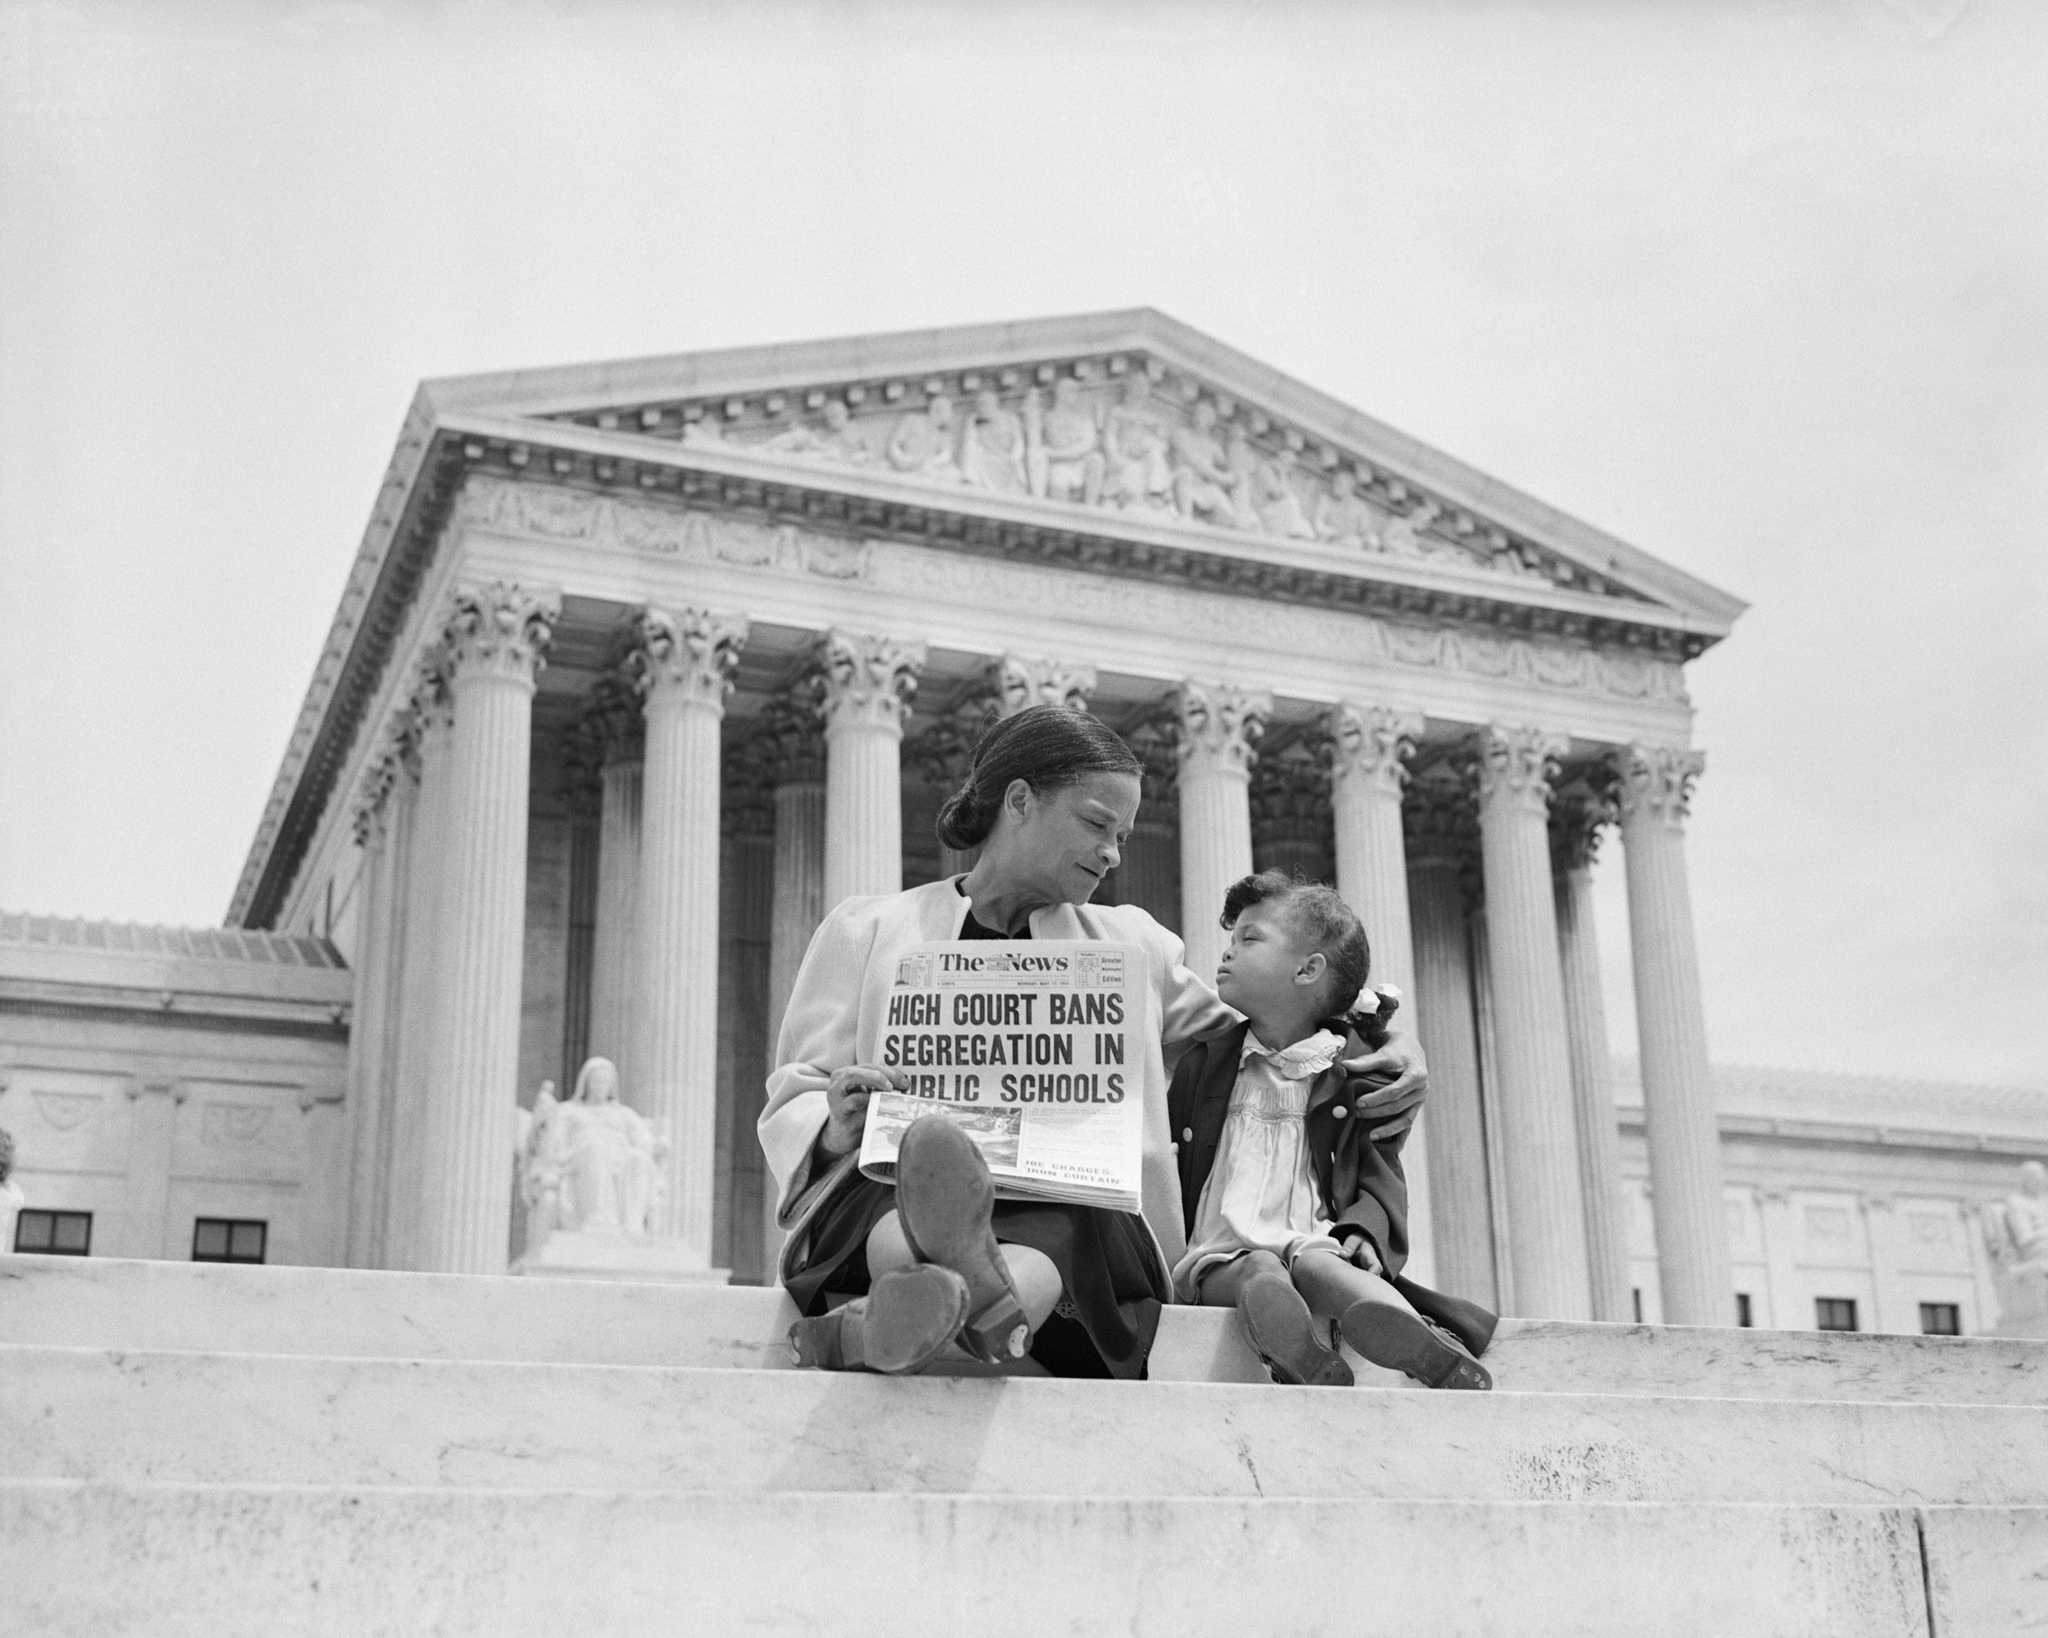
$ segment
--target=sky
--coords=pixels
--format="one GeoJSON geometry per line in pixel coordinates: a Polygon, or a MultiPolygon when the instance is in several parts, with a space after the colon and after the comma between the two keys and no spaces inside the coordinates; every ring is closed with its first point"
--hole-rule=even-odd
{"type": "MultiPolygon", "coordinates": [[[[1710,1047],[1718,1061],[2048,1088],[2048,10],[2020,0],[1771,0],[1658,4],[1088,3],[264,3],[0,3],[0,908],[202,926],[223,918],[415,383],[438,376],[1146,304],[1749,601],[1732,637],[1688,668],[1706,764],[1687,842],[1710,1047]]],[[[1610,841],[1598,902],[1611,1034],[1633,1050],[1619,847],[1610,841]]]]}

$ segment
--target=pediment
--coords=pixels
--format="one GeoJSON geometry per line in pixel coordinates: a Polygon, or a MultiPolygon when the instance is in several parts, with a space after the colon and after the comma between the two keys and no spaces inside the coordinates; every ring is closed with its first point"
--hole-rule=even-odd
{"type": "Polygon", "coordinates": [[[1020,324],[862,338],[430,382],[425,389],[439,416],[525,424],[542,444],[549,428],[597,432],[611,449],[640,445],[715,468],[778,472],[805,484],[915,493],[929,505],[1060,517],[1090,531],[1183,530],[1211,553],[1282,553],[1290,563],[1463,581],[1513,601],[1519,589],[1663,612],[1718,637],[1743,604],[1155,311],[1140,310],[1020,324]]]}

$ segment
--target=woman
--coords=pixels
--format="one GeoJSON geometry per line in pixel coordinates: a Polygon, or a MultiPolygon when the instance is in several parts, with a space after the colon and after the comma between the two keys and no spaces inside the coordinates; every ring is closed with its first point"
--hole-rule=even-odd
{"type": "MultiPolygon", "coordinates": [[[[993,1361],[1030,1351],[1056,1375],[1141,1376],[1167,1289],[1166,1271],[1185,1249],[1177,1170],[1166,1110],[1166,1060],[1195,1036],[1233,1019],[1210,985],[1183,965],[1183,943],[1136,906],[1095,907],[1087,901],[1118,862],[1140,804],[1140,763],[1114,732],[1086,712],[1041,705],[996,723],[979,740],[966,781],[940,811],[937,830],[944,846],[983,851],[969,873],[891,895],[850,899],[830,911],[808,947],[786,1010],[758,1134],[780,1189],[784,1283],[804,1316],[791,1333],[799,1362],[829,1367],[916,1371],[957,1338],[975,1355],[993,1361]],[[944,1118],[919,1119],[904,1133],[895,1188],[863,1177],[855,1167],[869,1095],[903,1079],[876,1061],[896,959],[917,944],[954,938],[1102,939],[1139,946],[1147,969],[1139,997],[1144,1107],[1143,1216],[1055,1203],[993,1201],[986,1169],[971,1144],[944,1118]],[[859,1298],[827,1313],[828,1296],[859,1298]]],[[[1419,1051],[1402,1036],[1347,1068],[1391,1083],[1358,1105],[1381,1136],[1406,1130],[1426,1093],[1419,1051]]]]}

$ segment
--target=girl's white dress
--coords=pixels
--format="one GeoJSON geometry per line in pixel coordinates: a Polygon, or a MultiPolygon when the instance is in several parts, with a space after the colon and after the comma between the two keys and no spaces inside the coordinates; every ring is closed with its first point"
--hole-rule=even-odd
{"type": "Polygon", "coordinates": [[[1197,1284],[1205,1270],[1253,1250],[1268,1250],[1289,1266],[1306,1249],[1325,1249],[1341,1254],[1308,1161],[1305,1112],[1315,1080],[1337,1060],[1345,1041],[1326,1029],[1276,1051],[1268,1051],[1248,1029],[1214,1164],[1198,1202],[1188,1253],[1173,1267],[1174,1288],[1180,1301],[1198,1301],[1197,1284]]]}

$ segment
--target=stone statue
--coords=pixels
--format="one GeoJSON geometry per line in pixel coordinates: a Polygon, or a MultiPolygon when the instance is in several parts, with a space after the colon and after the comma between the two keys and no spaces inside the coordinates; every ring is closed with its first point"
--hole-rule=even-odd
{"type": "Polygon", "coordinates": [[[1054,384],[1050,409],[1035,388],[1024,400],[1024,422],[1030,492],[1036,496],[1095,505],[1100,501],[1107,468],[1099,445],[1101,429],[1095,413],[1081,400],[1079,382],[1065,377],[1054,384]]]}
{"type": "Polygon", "coordinates": [[[1374,509],[1358,494],[1355,476],[1349,470],[1340,469],[1333,476],[1330,489],[1318,501],[1314,521],[1316,537],[1331,543],[1374,551],[1383,550],[1374,509]]]}
{"type": "Polygon", "coordinates": [[[25,1203],[23,1191],[11,1180],[15,1162],[15,1147],[12,1134],[0,1128],[0,1256],[14,1252],[17,1219],[25,1203]]]}
{"type": "Polygon", "coordinates": [[[959,458],[962,477],[966,482],[998,493],[1020,495],[1027,492],[1026,441],[1023,424],[1016,414],[1003,408],[994,390],[983,390],[977,394],[973,408],[962,431],[959,458]]]}
{"type": "Polygon", "coordinates": [[[1399,556],[1420,557],[1430,555],[1421,537],[1440,514],[1435,502],[1424,500],[1409,514],[1394,516],[1383,534],[1383,546],[1389,552],[1399,556]]]}
{"type": "Polygon", "coordinates": [[[1216,435],[1217,409],[1205,399],[1195,405],[1189,422],[1174,429],[1170,437],[1170,450],[1174,460],[1173,493],[1176,508],[1184,518],[1205,520],[1227,526],[1238,526],[1241,514],[1240,489],[1243,478],[1229,466],[1223,442],[1216,435]]]}
{"type": "Polygon", "coordinates": [[[821,430],[801,420],[770,438],[760,446],[764,452],[806,459],[819,459],[847,464],[864,464],[870,457],[870,452],[854,429],[848,405],[838,399],[827,399],[822,410],[823,426],[821,430]]]}
{"type": "Polygon", "coordinates": [[[1992,1259],[1994,1282],[2001,1307],[1996,1333],[2011,1336],[2048,1336],[2048,1166],[2031,1159],[2021,1164],[2019,1191],[1983,1209],[1982,1224],[1985,1243],[1992,1259]]]}
{"type": "Polygon", "coordinates": [[[956,444],[958,433],[952,399],[944,393],[933,394],[923,410],[909,412],[901,418],[888,445],[887,459],[899,471],[933,478],[957,477],[956,444]]]}
{"type": "Polygon", "coordinates": [[[661,1165],[668,1147],[643,1116],[619,1101],[618,1073],[611,1060],[594,1056],[581,1067],[573,1096],[565,1102],[554,1099],[552,1082],[544,1082],[535,1102],[521,1169],[521,1194],[528,1211],[528,1248],[538,1248],[546,1236],[560,1229],[643,1237],[651,1232],[663,1195],[661,1165]]]}
{"type": "Polygon", "coordinates": [[[1125,509],[1164,510],[1170,506],[1172,482],[1167,456],[1168,442],[1165,426],[1150,404],[1151,384],[1141,372],[1127,377],[1120,400],[1110,408],[1103,424],[1106,449],[1106,497],[1125,509]]]}
{"type": "Polygon", "coordinates": [[[1314,539],[1316,534],[1290,478],[1288,464],[1280,459],[1259,459],[1254,469],[1254,505],[1260,525],[1267,534],[1283,538],[1314,539]]]}

